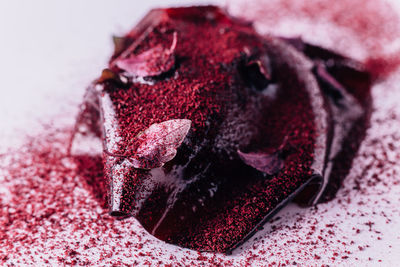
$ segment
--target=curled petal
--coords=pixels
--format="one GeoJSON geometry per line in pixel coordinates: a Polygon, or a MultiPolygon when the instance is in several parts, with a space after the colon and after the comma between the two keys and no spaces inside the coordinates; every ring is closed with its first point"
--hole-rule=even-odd
{"type": "Polygon", "coordinates": [[[191,121],[187,119],[174,119],[151,125],[149,128],[142,132],[137,137],[137,141],[139,145],[133,157],[132,155],[131,161],[135,168],[146,169],[150,169],[160,167],[174,158],[177,152],[177,148],[181,145],[189,131],[191,126],[191,121]]]}
{"type": "Polygon", "coordinates": [[[284,162],[280,157],[278,152],[273,153],[255,152],[245,153],[238,150],[238,154],[241,159],[242,159],[244,163],[260,171],[269,174],[267,175],[272,175],[277,173],[278,172],[283,168],[284,164],[284,162]]]}
{"type": "Polygon", "coordinates": [[[116,59],[115,63],[117,67],[127,72],[127,74],[131,76],[142,77],[146,77],[157,76],[169,71],[174,67],[175,63],[175,59],[174,52],[176,47],[177,41],[177,35],[175,31],[174,35],[173,40],[170,48],[166,48],[160,44],[152,48],[137,55],[132,54],[126,58],[120,58],[116,59]]]}
{"type": "Polygon", "coordinates": [[[124,37],[113,36],[114,50],[114,54],[118,54],[122,52],[124,50],[127,39],[124,37]]]}
{"type": "Polygon", "coordinates": [[[101,76],[95,81],[98,83],[103,83],[107,81],[112,81],[119,85],[123,85],[123,86],[127,85],[128,80],[127,79],[126,77],[119,75],[109,69],[104,69],[102,72],[101,76]]]}

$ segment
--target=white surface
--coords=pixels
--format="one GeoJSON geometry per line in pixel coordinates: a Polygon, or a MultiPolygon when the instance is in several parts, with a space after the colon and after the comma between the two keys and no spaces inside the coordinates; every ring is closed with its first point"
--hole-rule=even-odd
{"type": "MultiPolygon", "coordinates": [[[[15,147],[23,142],[26,134],[34,135],[42,130],[46,124],[52,127],[71,125],[87,84],[98,75],[105,65],[112,50],[111,35],[124,33],[129,29],[152,7],[171,5],[179,5],[179,1],[135,1],[40,1],[2,1],[0,3],[0,72],[1,80],[0,93],[0,153],[10,147],[15,147]],[[52,120],[57,115],[57,121],[52,120]]],[[[252,264],[261,266],[275,261],[279,263],[285,254],[290,259],[299,254],[298,264],[311,265],[332,264],[336,266],[358,266],[363,265],[396,266],[400,261],[400,185],[395,183],[400,178],[397,164],[388,163],[386,171],[380,175],[387,177],[386,185],[381,183],[370,188],[366,182],[374,174],[364,173],[363,192],[351,190],[354,182],[359,177],[366,160],[370,160],[371,164],[376,164],[376,159],[366,157],[356,160],[355,166],[362,166],[353,169],[337,199],[327,204],[319,205],[317,209],[300,209],[292,205],[282,211],[278,216],[283,218],[272,224],[279,228],[273,231],[269,224],[232,256],[216,256],[222,260],[229,260],[239,266],[253,253],[257,256],[252,264]],[[332,251],[352,251],[349,259],[332,261],[330,248],[294,244],[289,241],[307,235],[311,226],[315,224],[317,233],[333,222],[336,237],[332,237],[332,251]],[[373,229],[382,233],[370,232],[366,224],[369,220],[375,222],[373,229]],[[340,241],[355,240],[354,244],[340,245],[340,241]],[[361,251],[356,247],[367,243],[370,247],[361,251]],[[386,212],[390,218],[390,224],[380,213],[386,212]],[[313,257],[315,253],[321,256],[320,260],[314,262],[313,257]],[[354,227],[361,229],[361,234],[354,234],[354,227]],[[267,250],[265,257],[260,255],[261,250],[267,250]],[[360,207],[359,202],[367,203],[360,207]],[[377,241],[377,235],[383,239],[377,241]],[[293,232],[298,236],[292,238],[293,232]]],[[[363,145],[360,153],[373,154],[368,145],[375,139],[382,140],[384,146],[394,142],[395,149],[389,157],[398,162],[400,158],[400,144],[389,135],[398,135],[400,128],[400,120],[388,124],[378,122],[387,117],[388,112],[392,112],[400,118],[400,108],[397,102],[400,96],[398,77],[374,88],[375,105],[377,109],[373,116],[373,124],[363,145]]],[[[184,256],[193,259],[198,265],[202,262],[196,260],[199,254],[154,241],[143,248],[148,251],[154,251],[161,261],[167,262],[171,255],[176,255],[178,261],[184,256]]],[[[133,219],[130,230],[142,233],[145,239],[154,240],[133,219]]],[[[134,253],[126,255],[126,263],[132,263],[134,253]]],[[[185,4],[203,2],[199,1],[185,1],[185,4]]],[[[213,254],[204,254],[208,258],[212,258],[213,254]]],[[[95,248],[92,257],[97,257],[95,248]]],[[[112,259],[104,262],[112,263],[112,259]]]]}

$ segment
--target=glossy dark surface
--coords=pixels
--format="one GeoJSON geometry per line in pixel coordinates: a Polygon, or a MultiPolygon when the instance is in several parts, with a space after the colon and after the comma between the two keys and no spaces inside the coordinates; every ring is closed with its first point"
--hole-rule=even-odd
{"type": "MultiPolygon", "coordinates": [[[[77,122],[77,135],[91,135],[103,140],[105,171],[107,176],[110,213],[116,217],[135,216],[148,232],[169,243],[202,251],[229,252],[250,236],[259,227],[295,196],[298,202],[311,204],[332,198],[347,173],[367,127],[370,107],[370,79],[361,64],[316,46],[306,44],[298,39],[285,39],[259,36],[249,24],[233,19],[214,6],[152,10],[134,29],[123,38],[117,40],[115,53],[110,62],[109,69],[89,88],[77,122]],[[153,126],[171,120],[191,120],[191,127],[183,142],[177,148],[177,155],[160,167],[149,169],[140,167],[140,147],[152,145],[140,133],[153,126]]],[[[166,148],[156,140],[157,153],[166,148]]],[[[152,161],[159,163],[159,156],[152,161]]]]}

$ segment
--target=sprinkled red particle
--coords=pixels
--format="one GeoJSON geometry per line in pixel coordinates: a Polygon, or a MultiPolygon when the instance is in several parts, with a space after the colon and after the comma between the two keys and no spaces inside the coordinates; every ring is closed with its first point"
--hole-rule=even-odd
{"type": "Polygon", "coordinates": [[[150,233],[162,240],[181,246],[204,251],[230,252],[257,231],[258,227],[301,191],[296,201],[313,204],[333,197],[351,166],[352,160],[365,133],[369,116],[370,105],[369,92],[371,78],[362,64],[322,48],[305,43],[300,39],[262,37],[248,24],[230,17],[217,7],[208,6],[153,10],[128,34],[121,39],[107,69],[89,89],[76,128],[90,130],[77,132],[77,136],[90,134],[103,139],[105,174],[108,180],[110,214],[119,217],[135,216],[150,233]],[[93,125],[100,127],[90,133],[93,125]]]}
{"type": "MultiPolygon", "coordinates": [[[[356,240],[356,247],[349,246],[354,240],[344,244],[336,243],[336,239],[349,238],[350,228],[345,228],[349,219],[356,223],[357,218],[368,218],[377,225],[382,218],[392,226],[394,221],[386,218],[392,216],[392,210],[385,210],[386,215],[381,213],[387,203],[394,203],[394,199],[386,199],[385,194],[389,187],[395,187],[399,184],[396,163],[400,159],[398,145],[400,139],[396,130],[388,126],[398,125],[398,108],[384,95],[384,91],[398,97],[396,89],[386,84],[384,90],[376,90],[376,97],[386,105],[378,107],[371,123],[373,127],[357,159],[357,163],[339,196],[338,200],[333,203],[342,209],[350,211],[341,213],[338,217],[326,218],[331,204],[320,206],[319,210],[311,209],[305,216],[303,211],[294,215],[282,215],[283,219],[266,228],[250,242],[251,246],[257,245],[256,251],[246,246],[233,257],[201,253],[205,257],[197,260],[198,255],[178,248],[172,250],[144,234],[139,226],[133,227],[136,221],[119,221],[108,217],[107,212],[99,208],[100,204],[92,199],[96,193],[101,200],[106,195],[98,193],[105,189],[94,189],[96,179],[103,176],[101,158],[97,157],[93,162],[88,158],[86,164],[93,165],[94,175],[89,171],[84,175],[84,163],[80,169],[75,160],[66,156],[69,130],[49,137],[43,135],[36,137],[37,141],[27,143],[21,150],[14,150],[0,157],[1,167],[6,173],[2,186],[9,194],[0,203],[0,262],[5,265],[49,264],[54,265],[73,263],[80,265],[88,265],[159,264],[175,266],[177,262],[184,265],[232,265],[245,266],[254,263],[283,265],[294,260],[300,264],[311,265],[315,264],[312,248],[316,246],[327,254],[334,249],[340,255],[344,255],[346,250],[356,253],[359,249],[358,244],[365,248],[365,253],[346,260],[383,261],[374,257],[365,258],[376,246],[376,239],[356,240]],[[340,230],[336,232],[336,237],[329,237],[325,240],[319,240],[314,236],[306,237],[303,230],[312,224],[317,226],[317,230],[326,227],[312,220],[321,218],[325,221],[333,222],[340,230]],[[144,249],[149,249],[151,256],[139,258],[138,254],[144,249]],[[362,200],[349,205],[345,199],[349,197],[362,200]],[[282,246],[282,241],[297,239],[288,246],[282,246]],[[69,256],[65,251],[77,251],[76,255],[69,256]],[[129,236],[129,242],[124,243],[124,236],[129,236]],[[69,231],[68,226],[73,226],[74,232],[69,231]],[[252,260],[246,261],[248,253],[252,260]],[[291,223],[298,220],[297,225],[291,223]]],[[[384,44],[386,39],[378,36],[389,35],[388,31],[391,12],[386,12],[382,15],[377,7],[374,12],[376,21],[382,21],[381,25],[388,25],[383,31],[379,28],[372,33],[370,29],[374,28],[370,21],[370,15],[359,1],[352,0],[353,4],[358,2],[357,15],[347,17],[349,21],[362,18],[367,26],[362,33],[354,31],[355,36],[369,40],[366,45],[373,43],[384,44]]],[[[316,18],[319,14],[338,14],[337,8],[332,9],[326,8],[322,5],[315,5],[310,17],[316,18]]],[[[324,257],[322,253],[318,253],[328,265],[343,264],[343,260],[324,257]]],[[[369,227],[362,222],[354,225],[362,236],[369,227]]],[[[274,24],[281,18],[278,13],[269,12],[270,17],[275,16],[274,24]]],[[[313,1],[310,5],[317,3],[322,1],[313,1]]],[[[350,22],[345,27],[352,27],[350,22]]]]}

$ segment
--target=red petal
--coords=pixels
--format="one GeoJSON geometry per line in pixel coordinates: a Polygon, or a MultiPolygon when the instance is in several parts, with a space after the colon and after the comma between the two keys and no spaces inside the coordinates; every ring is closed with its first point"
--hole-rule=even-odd
{"type": "Polygon", "coordinates": [[[177,39],[177,35],[178,34],[174,33],[173,41],[170,48],[165,48],[160,44],[148,50],[137,55],[132,54],[126,58],[120,58],[116,59],[115,63],[117,67],[125,71],[132,76],[146,77],[153,76],[157,76],[169,71],[174,67],[175,63],[175,59],[174,52],[176,47],[177,39]]]}
{"type": "Polygon", "coordinates": [[[279,157],[279,153],[277,152],[270,154],[272,153],[255,152],[245,153],[238,150],[238,154],[241,159],[242,159],[244,163],[262,172],[272,175],[278,172],[283,168],[284,164],[283,160],[279,157]]]}
{"type": "Polygon", "coordinates": [[[152,125],[137,137],[140,144],[131,160],[135,168],[148,169],[156,168],[161,166],[175,157],[177,148],[182,144],[191,126],[191,121],[186,119],[176,119],[174,120],[170,120],[158,123],[152,125]]]}

